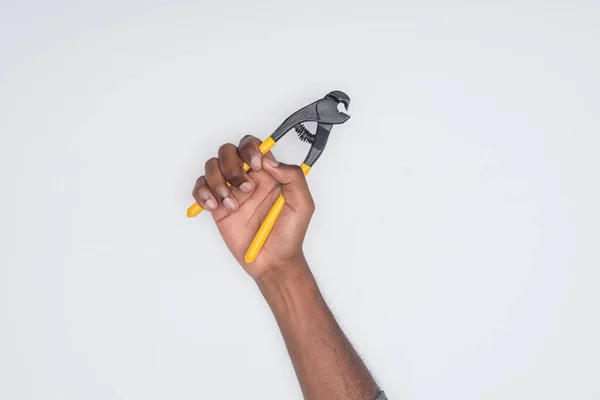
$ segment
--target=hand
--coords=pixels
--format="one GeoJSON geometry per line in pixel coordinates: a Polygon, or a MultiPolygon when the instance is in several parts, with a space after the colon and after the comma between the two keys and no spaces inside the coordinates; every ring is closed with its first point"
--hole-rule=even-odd
{"type": "Polygon", "coordinates": [[[275,271],[281,272],[285,266],[299,265],[295,261],[303,260],[302,243],[315,206],[300,166],[288,165],[276,161],[270,152],[263,156],[259,150],[260,140],[249,135],[241,140],[238,147],[228,143],[220,147],[217,158],[212,158],[207,161],[205,167],[205,176],[199,177],[193,191],[193,195],[197,203],[211,214],[227,246],[238,262],[255,280],[259,280],[268,274],[275,271]],[[244,256],[254,236],[274,202],[282,192],[286,202],[275,225],[256,260],[250,264],[245,263],[244,256]],[[247,174],[243,169],[243,161],[252,167],[247,174]],[[231,182],[231,187],[227,186],[226,182],[231,182]]]}

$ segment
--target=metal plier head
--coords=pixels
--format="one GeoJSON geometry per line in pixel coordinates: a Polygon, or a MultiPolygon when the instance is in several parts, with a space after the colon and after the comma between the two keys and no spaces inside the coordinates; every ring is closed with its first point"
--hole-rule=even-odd
{"type": "Polygon", "coordinates": [[[329,93],[323,98],[316,101],[302,108],[291,115],[271,134],[270,138],[275,142],[292,129],[295,129],[298,134],[303,141],[307,141],[311,143],[311,147],[304,161],[304,164],[312,167],[324,150],[331,130],[333,125],[345,123],[351,117],[340,109],[340,104],[343,104],[343,109],[348,110],[350,103],[350,99],[348,95],[341,91],[337,90],[329,93]],[[317,122],[316,133],[309,132],[302,124],[307,122],[317,122]]]}

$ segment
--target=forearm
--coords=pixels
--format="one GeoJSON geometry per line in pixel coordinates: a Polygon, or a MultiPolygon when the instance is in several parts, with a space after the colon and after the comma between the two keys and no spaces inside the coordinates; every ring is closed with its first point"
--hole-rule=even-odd
{"type": "Polygon", "coordinates": [[[370,373],[342,331],[325,302],[305,261],[298,262],[280,269],[281,272],[270,274],[258,281],[258,285],[273,312],[281,331],[302,389],[305,399],[374,399],[378,392],[378,388],[370,373]]]}

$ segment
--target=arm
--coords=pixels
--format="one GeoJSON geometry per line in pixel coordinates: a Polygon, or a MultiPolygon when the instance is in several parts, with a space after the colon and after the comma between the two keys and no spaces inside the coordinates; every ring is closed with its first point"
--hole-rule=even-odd
{"type": "Polygon", "coordinates": [[[289,271],[282,274],[270,274],[258,281],[258,285],[273,312],[281,331],[301,386],[305,399],[374,399],[379,391],[377,386],[366,367],[340,328],[320,293],[309,267],[304,260],[299,260],[286,267],[289,271]]]}
{"type": "Polygon", "coordinates": [[[338,325],[322,296],[305,259],[302,249],[303,240],[314,210],[314,203],[304,175],[299,167],[278,163],[270,153],[263,157],[259,150],[260,140],[247,135],[237,147],[228,143],[219,149],[219,157],[209,160],[205,167],[206,175],[198,179],[193,194],[198,204],[211,213],[226,244],[238,262],[255,281],[272,310],[281,331],[305,397],[309,399],[373,399],[377,396],[378,388],[366,367],[338,325]],[[284,196],[286,203],[269,237],[255,261],[250,264],[245,263],[244,255],[254,235],[280,192],[284,196]],[[243,161],[253,169],[248,174],[242,169],[243,161]]]}

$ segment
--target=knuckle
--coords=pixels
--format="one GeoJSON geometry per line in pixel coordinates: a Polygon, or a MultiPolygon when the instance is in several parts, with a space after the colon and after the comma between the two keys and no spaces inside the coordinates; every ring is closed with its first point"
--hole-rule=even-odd
{"type": "Polygon", "coordinates": [[[197,179],[193,189],[192,191],[192,195],[196,195],[197,192],[198,194],[202,187],[206,185],[206,181],[204,176],[202,176],[197,179]]]}
{"type": "Polygon", "coordinates": [[[195,185],[196,189],[205,184],[206,180],[205,181],[205,176],[200,176],[196,181],[195,185]]]}
{"type": "Polygon", "coordinates": [[[242,173],[239,171],[232,171],[224,173],[224,176],[225,180],[234,186],[238,186],[240,184],[244,181],[242,173]]]}
{"type": "Polygon", "coordinates": [[[248,134],[241,139],[240,144],[255,143],[259,143],[262,141],[256,137],[252,135],[248,134]]]}
{"type": "Polygon", "coordinates": [[[221,154],[225,152],[229,151],[236,148],[233,144],[229,143],[228,143],[221,145],[219,149],[219,154],[221,154]]]}
{"type": "Polygon", "coordinates": [[[239,153],[241,158],[247,159],[253,155],[261,154],[259,148],[260,142],[246,141],[248,142],[241,143],[239,149],[239,153]]]}
{"type": "Polygon", "coordinates": [[[218,158],[214,157],[213,157],[206,161],[205,166],[205,170],[207,171],[212,170],[214,167],[218,166],[218,158]]]}
{"type": "Polygon", "coordinates": [[[240,142],[239,153],[247,155],[259,151],[259,147],[262,141],[255,137],[250,135],[246,135],[240,142]]]}
{"type": "Polygon", "coordinates": [[[225,172],[226,178],[231,179],[238,179],[242,178],[243,174],[243,170],[240,168],[228,168],[225,172]]]}
{"type": "Polygon", "coordinates": [[[244,174],[241,161],[233,163],[232,162],[226,163],[221,163],[220,168],[222,172],[225,179],[231,183],[233,183],[232,180],[238,180],[243,178],[244,174]]]}

